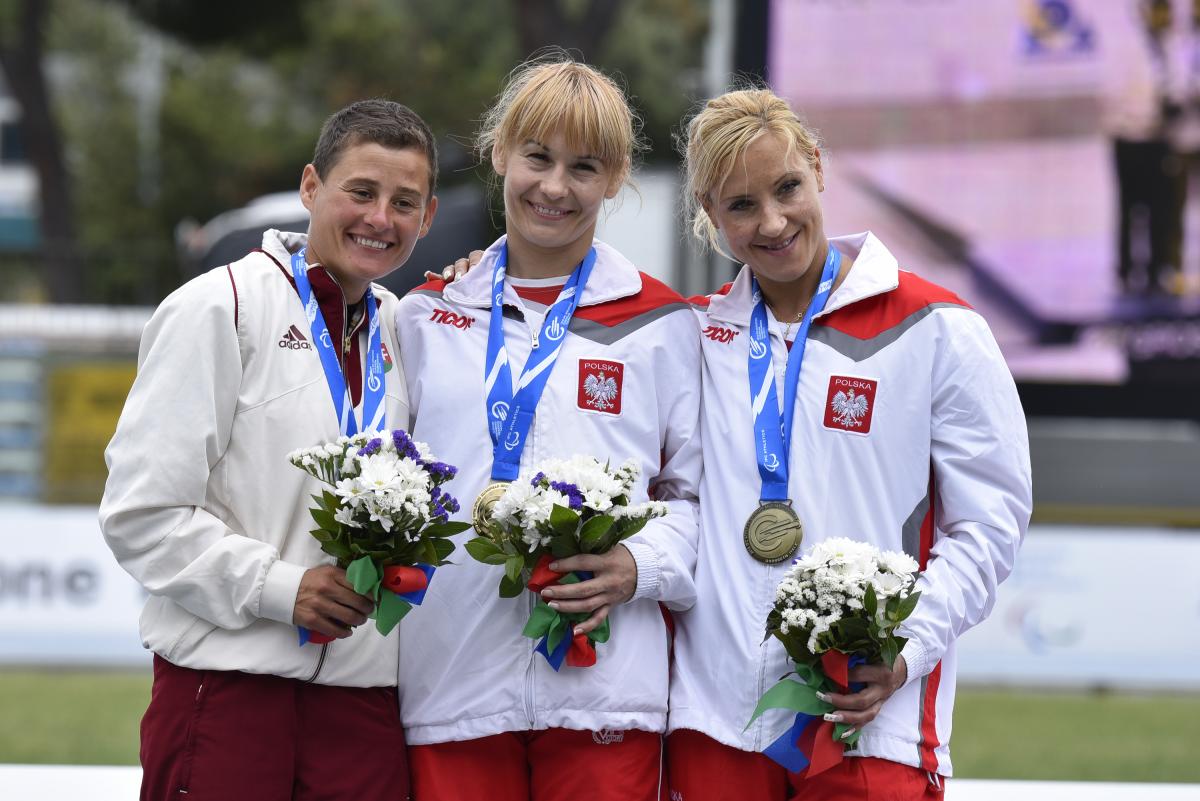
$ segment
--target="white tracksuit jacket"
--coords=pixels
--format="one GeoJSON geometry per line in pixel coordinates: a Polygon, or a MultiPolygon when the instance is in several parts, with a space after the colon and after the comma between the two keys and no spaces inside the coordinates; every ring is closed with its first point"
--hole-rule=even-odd
{"type": "MultiPolygon", "coordinates": [[[[870,233],[831,240],[842,253],[857,260],[812,327],[803,364],[791,443],[790,497],[805,527],[801,553],[825,538],[846,537],[909,553],[925,567],[917,585],[923,597],[902,632],[911,638],[904,650],[909,682],[890,698],[859,740],[856,754],[884,758],[950,776],[949,744],[955,685],[955,639],[989,615],[998,585],[1009,574],[1027,526],[1032,504],[1026,425],[1012,379],[984,320],[953,294],[897,268],[897,261],[870,233]],[[868,397],[866,414],[841,416],[831,405],[837,391],[868,397]]],[[[747,379],[748,325],[752,309],[750,273],[746,266],[723,292],[700,300],[704,370],[702,428],[705,468],[701,489],[701,540],[696,579],[698,602],[677,618],[669,729],[695,729],[725,744],[748,751],[761,751],[788,728],[795,713],[773,710],[744,731],[760,696],[790,669],[778,640],[763,641],[765,621],[788,563],[770,566],[752,559],[742,543],[743,525],[757,504],[759,489],[747,379]]],[[[780,400],[787,355],[780,325],[771,320],[772,351],[780,400]]]]}
{"type": "MultiPolygon", "coordinates": [[[[593,667],[552,669],[521,632],[535,600],[531,592],[510,600],[496,595],[502,568],[474,562],[460,547],[475,531],[457,536],[456,565],[439,570],[422,605],[399,625],[401,713],[410,745],[479,738],[503,732],[552,728],[665,730],[668,689],[668,634],[657,601],[679,610],[693,604],[700,450],[699,436],[700,348],[696,318],[688,303],[660,282],[641,274],[614,249],[597,242],[598,257],[541,400],[521,460],[522,471],[543,460],[587,453],[616,464],[633,457],[643,469],[635,503],[646,499],[649,485],[671,510],[626,542],[639,570],[634,599],[611,610],[612,639],[597,646],[598,661],[593,667]],[[619,397],[612,408],[600,411],[582,388],[585,376],[601,369],[619,381],[619,397]]],[[[488,249],[479,267],[448,287],[435,281],[401,299],[395,321],[415,419],[413,436],[428,443],[439,458],[460,468],[449,488],[464,507],[458,518],[468,520],[474,497],[488,484],[493,454],[485,413],[484,368],[488,331],[491,270],[500,242],[488,249]]],[[[525,363],[546,309],[521,300],[509,284],[505,289],[505,335],[514,381],[525,363]]]]}
{"type": "MultiPolygon", "coordinates": [[[[290,255],[305,243],[305,235],[267,231],[260,251],[193,279],[165,299],[143,331],[135,381],[105,456],[110,470],[99,515],[104,536],[122,566],[151,593],[140,620],[143,645],[174,664],[195,669],[237,670],[345,686],[393,686],[396,672],[396,635],[383,637],[371,626],[359,627],[351,637],[322,646],[299,646],[292,616],[300,578],[308,567],[334,563],[311,535],[310,496],[324,486],[287,461],[289,451],[336,439],[340,429],[301,300],[290,282],[290,255]]],[[[392,427],[408,426],[408,406],[402,370],[389,366],[385,374],[387,424],[392,427]]],[[[398,353],[388,321],[395,311],[396,297],[377,285],[384,344],[390,354],[398,353]]],[[[365,333],[359,333],[360,353],[365,353],[365,333]]]]}

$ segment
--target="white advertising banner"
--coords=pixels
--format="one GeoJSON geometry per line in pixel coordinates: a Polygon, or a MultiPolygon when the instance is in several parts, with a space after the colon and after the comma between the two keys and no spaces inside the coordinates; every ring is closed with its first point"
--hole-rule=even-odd
{"type": "MultiPolygon", "coordinates": [[[[997,603],[989,619],[963,637],[959,651],[959,677],[964,683],[1200,689],[1200,583],[1195,576],[1195,565],[1200,564],[1200,532],[1175,532],[1160,529],[1036,526],[1029,533],[1012,576],[1002,585],[997,603]]],[[[0,664],[149,666],[149,655],[142,649],[137,630],[144,592],[117,564],[100,535],[94,507],[0,506],[4,546],[0,551],[0,664]]]]}
{"type": "Polygon", "coordinates": [[[0,664],[70,664],[149,667],[149,655],[142,647],[138,632],[138,620],[145,595],[139,585],[119,567],[101,536],[95,507],[29,506],[0,506],[0,656],[0,664]]]}
{"type": "Polygon", "coordinates": [[[962,638],[959,650],[959,681],[1027,685],[1096,686],[1157,689],[1200,689],[1200,585],[1195,568],[1200,562],[1200,532],[1155,529],[1043,526],[1030,530],[1012,575],[1000,588],[998,601],[989,618],[962,638]]]}

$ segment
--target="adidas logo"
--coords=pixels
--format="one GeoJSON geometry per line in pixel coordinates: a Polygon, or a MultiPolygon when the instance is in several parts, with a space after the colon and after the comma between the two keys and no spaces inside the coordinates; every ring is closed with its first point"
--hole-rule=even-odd
{"type": "Polygon", "coordinates": [[[293,324],[289,328],[278,342],[278,347],[285,349],[297,350],[298,349],[311,349],[311,345],[302,332],[293,324]]]}

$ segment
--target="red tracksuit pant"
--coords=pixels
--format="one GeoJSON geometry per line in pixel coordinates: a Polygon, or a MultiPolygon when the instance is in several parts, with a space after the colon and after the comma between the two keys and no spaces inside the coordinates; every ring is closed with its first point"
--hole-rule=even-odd
{"type": "Polygon", "coordinates": [[[155,655],[152,699],[141,724],[142,801],[341,801],[407,801],[409,789],[405,744],[395,688],[348,688],[309,684],[291,679],[229,671],[199,671],[176,666],[155,655]]]}
{"type": "Polygon", "coordinates": [[[413,801],[625,801],[658,801],[665,788],[662,782],[662,739],[659,734],[638,730],[593,732],[562,729],[510,733],[477,739],[410,747],[409,757],[413,780],[413,801]]]}
{"type": "Polygon", "coordinates": [[[800,779],[762,754],[734,749],[693,730],[676,730],[667,739],[669,801],[942,801],[945,780],[928,774],[921,769],[877,758],[851,757],[812,778],[800,779]]]}

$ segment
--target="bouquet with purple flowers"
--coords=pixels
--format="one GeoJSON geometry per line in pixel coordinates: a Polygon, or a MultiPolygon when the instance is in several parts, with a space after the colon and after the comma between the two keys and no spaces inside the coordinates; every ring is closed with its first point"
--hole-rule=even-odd
{"type": "MultiPolygon", "coordinates": [[[[539,465],[535,475],[510,483],[493,508],[488,536],[475,537],[466,544],[467,553],[480,562],[505,566],[498,589],[501,597],[515,597],[526,589],[538,594],[548,585],[573,583],[593,577],[586,572],[561,574],[549,569],[551,561],[580,554],[603,554],[642,529],[649,520],[668,514],[667,504],[661,502],[629,503],[641,470],[631,459],[615,470],[590,456],[576,456],[567,460],[548,460],[539,465]]],[[[568,665],[584,667],[595,663],[594,643],[607,641],[610,632],[608,619],[589,634],[566,637],[571,624],[588,618],[586,614],[555,612],[539,596],[523,635],[540,640],[536,648],[557,671],[565,659],[568,665]]]]}
{"type": "MultiPolygon", "coordinates": [[[[317,505],[309,510],[318,527],[311,532],[323,551],[335,557],[357,592],[375,598],[374,618],[377,630],[386,636],[414,605],[420,604],[436,568],[444,564],[456,547],[450,538],[469,527],[468,523],[450,522],[448,517],[459,510],[458,501],[440,486],[455,477],[458,468],[436,460],[425,443],[413,441],[404,430],[388,432],[366,432],[288,454],[290,462],[331,487],[312,497],[317,505]]],[[[301,629],[301,643],[327,641],[323,636],[301,629]]]]}

